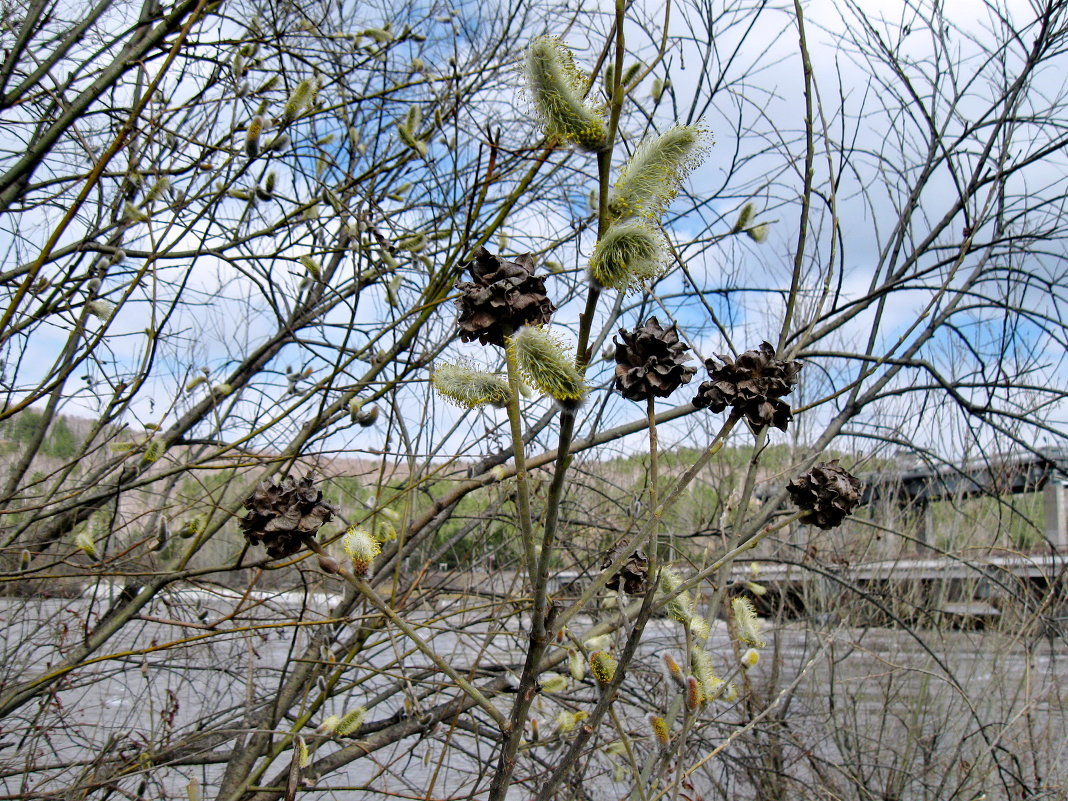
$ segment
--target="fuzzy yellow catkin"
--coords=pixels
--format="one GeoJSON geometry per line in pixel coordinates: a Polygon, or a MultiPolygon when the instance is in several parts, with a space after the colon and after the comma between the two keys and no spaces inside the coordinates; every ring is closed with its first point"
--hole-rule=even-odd
{"type": "Polygon", "coordinates": [[[596,243],[589,265],[591,279],[598,287],[623,291],[639,287],[642,282],[654,279],[661,274],[666,255],[662,233],[643,221],[632,220],[613,224],[596,243]]]}
{"type": "Polygon", "coordinates": [[[676,593],[682,583],[682,579],[677,572],[669,568],[661,570],[659,586],[660,592],[665,595],[675,595],[668,602],[666,608],[669,616],[680,622],[688,624],[695,614],[692,598],[687,591],[676,593]]]}
{"type": "Polygon", "coordinates": [[[362,726],[367,714],[367,709],[363,706],[359,706],[343,714],[336,727],[335,732],[338,736],[348,736],[356,733],[362,726]]]}
{"type": "Polygon", "coordinates": [[[526,83],[536,111],[548,135],[562,138],[590,151],[596,151],[603,147],[607,138],[607,127],[601,113],[587,104],[584,97],[588,80],[575,65],[572,53],[559,39],[543,36],[535,39],[527,50],[525,68],[526,83]]]}
{"type": "Polygon", "coordinates": [[[691,676],[687,678],[686,693],[686,706],[691,711],[695,711],[704,701],[704,694],[700,683],[696,677],[691,676]]]}
{"type": "Polygon", "coordinates": [[[305,109],[311,100],[313,92],[313,83],[311,79],[304,79],[297,85],[291,93],[284,107],[283,118],[286,123],[289,123],[296,119],[305,109]]]}
{"type": "Polygon", "coordinates": [[[263,129],[264,120],[262,116],[257,115],[253,117],[246,132],[245,143],[245,151],[248,158],[253,160],[259,154],[260,148],[260,139],[263,129]]]}
{"type": "Polygon", "coordinates": [[[693,636],[700,641],[707,641],[711,633],[710,625],[701,615],[694,615],[688,620],[688,625],[693,636]]]}
{"type": "Polygon", "coordinates": [[[451,364],[445,363],[436,367],[431,380],[436,391],[448,401],[463,408],[471,409],[488,404],[501,406],[507,403],[511,393],[507,382],[499,376],[478,370],[463,364],[451,364]]]}
{"type": "Polygon", "coordinates": [[[662,748],[666,748],[670,740],[670,733],[667,721],[661,716],[653,714],[648,718],[652,732],[658,744],[662,748]]]}
{"type": "Polygon", "coordinates": [[[320,265],[316,259],[309,255],[304,255],[299,258],[299,260],[306,270],[315,280],[319,280],[321,273],[320,265]]]}
{"type": "Polygon", "coordinates": [[[676,125],[658,136],[646,139],[636,148],[609,195],[608,206],[615,216],[639,216],[658,217],[677,193],[682,181],[703,159],[708,147],[708,136],[706,131],[698,125],[676,125]]]}
{"type": "Polygon", "coordinates": [[[150,464],[159,460],[165,453],[167,449],[166,443],[162,440],[157,438],[150,440],[143,456],[143,461],[150,464]]]}
{"type": "Polygon", "coordinates": [[[582,375],[575,363],[574,357],[566,353],[562,344],[542,327],[526,326],[510,339],[508,345],[509,351],[513,355],[524,378],[541,392],[563,403],[576,402],[583,398],[587,389],[582,375]]]}
{"type": "Polygon", "coordinates": [[[722,694],[727,683],[716,675],[710,654],[701,647],[693,647],[690,652],[690,658],[692,670],[700,684],[705,698],[709,700],[715,700],[722,694]]]}
{"type": "Polygon", "coordinates": [[[754,648],[749,648],[744,652],[740,658],[740,662],[743,667],[747,669],[755,666],[759,661],[760,655],[759,651],[754,648]]]}
{"type": "Polygon", "coordinates": [[[341,721],[341,717],[337,715],[330,715],[322,720],[316,731],[321,734],[329,736],[335,733],[339,724],[341,721]]]}
{"type": "Polygon", "coordinates": [[[363,578],[370,576],[373,562],[375,558],[381,551],[381,546],[377,539],[362,527],[351,526],[342,538],[342,548],[351,560],[352,571],[355,576],[363,578]]]}
{"type": "Polygon", "coordinates": [[[307,768],[311,763],[311,755],[308,747],[303,737],[297,734],[296,739],[296,749],[298,766],[301,768],[307,768]]]}
{"type": "Polygon", "coordinates": [[[669,678],[681,688],[685,688],[686,684],[686,680],[681,667],[671,654],[664,654],[662,659],[668,674],[669,678]]]}
{"type": "Polygon", "coordinates": [[[589,661],[591,673],[599,684],[603,686],[609,684],[614,677],[618,664],[616,660],[604,651],[596,651],[590,654],[589,661]]]}
{"type": "Polygon", "coordinates": [[[762,622],[758,616],[752,603],[748,598],[740,596],[733,598],[731,606],[737,635],[740,640],[756,648],[765,648],[765,643],[761,638],[762,622]]]}

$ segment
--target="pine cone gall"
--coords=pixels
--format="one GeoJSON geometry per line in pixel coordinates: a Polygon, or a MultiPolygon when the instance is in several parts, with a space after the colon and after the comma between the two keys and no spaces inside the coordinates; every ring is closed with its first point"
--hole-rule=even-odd
{"type": "Polygon", "coordinates": [[[683,384],[688,383],[696,372],[696,368],[685,364],[691,357],[688,346],[679,340],[676,326],[662,327],[656,317],[651,317],[644,325],[630,332],[620,329],[621,343],[614,339],[616,368],[615,386],[625,398],[635,401],[643,401],[653,396],[667,397],[683,384]]]}
{"type": "Polygon", "coordinates": [[[798,382],[798,377],[802,364],[796,361],[785,361],[775,358],[775,349],[765,341],[757,350],[746,351],[733,360],[728,356],[718,355],[722,365],[717,365],[715,359],[706,359],[705,364],[711,380],[701,384],[693,403],[697,408],[706,407],[717,413],[730,406],[740,409],[751,427],[756,429],[771,425],[785,431],[792,418],[790,406],[782,400],[798,382]]]}
{"type": "Polygon", "coordinates": [[[838,459],[817,464],[808,471],[789,483],[787,487],[793,501],[804,513],[802,520],[823,529],[830,529],[839,525],[859,505],[861,484],[858,479],[839,466],[838,459]]]}
{"type": "Polygon", "coordinates": [[[310,474],[296,482],[289,476],[280,483],[263,483],[242,503],[249,514],[239,520],[239,525],[250,545],[264,544],[269,558],[283,558],[295,554],[302,548],[304,539],[314,536],[320,527],[331,519],[336,511],[334,507],[322,501],[322,491],[316,488],[310,474]]]}
{"type": "Polygon", "coordinates": [[[544,278],[534,275],[535,267],[533,257],[528,254],[517,256],[515,262],[509,262],[480,247],[468,268],[473,281],[457,283],[457,288],[461,294],[456,303],[460,310],[458,321],[460,339],[465,342],[477,340],[481,343],[504,347],[506,336],[526,325],[543,325],[549,322],[556,307],[545,294],[544,278]]]}
{"type": "MultiPolygon", "coordinates": [[[[621,568],[606,583],[606,588],[630,595],[644,594],[647,590],[648,568],[648,558],[639,550],[635,550],[621,568]]],[[[615,552],[608,555],[602,565],[602,569],[609,567],[616,556],[615,552]]]]}

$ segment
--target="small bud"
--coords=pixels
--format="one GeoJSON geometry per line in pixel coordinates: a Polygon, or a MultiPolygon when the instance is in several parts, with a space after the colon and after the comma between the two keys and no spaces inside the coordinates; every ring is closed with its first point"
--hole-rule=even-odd
{"type": "Polygon", "coordinates": [[[534,326],[525,326],[511,339],[508,346],[525,378],[540,391],[560,402],[574,402],[582,399],[587,389],[582,375],[571,356],[564,351],[563,345],[543,328],[534,326]]]}
{"type": "Polygon", "coordinates": [[[18,572],[25,572],[30,566],[32,556],[28,549],[23,549],[20,553],[18,572]]]}
{"type": "Polygon", "coordinates": [[[572,677],[577,681],[581,681],[585,678],[586,662],[582,654],[577,649],[569,649],[568,654],[568,661],[569,671],[572,677]]]}
{"type": "Polygon", "coordinates": [[[295,739],[297,755],[297,760],[299,768],[307,768],[311,763],[311,755],[308,747],[303,737],[298,734],[295,739]]]}
{"type": "Polygon", "coordinates": [[[318,558],[318,563],[321,570],[328,574],[336,574],[340,572],[340,565],[337,560],[329,556],[319,555],[318,558]]]}
{"type": "Polygon", "coordinates": [[[661,748],[667,748],[670,740],[670,734],[667,722],[664,718],[658,715],[650,715],[648,719],[653,734],[658,743],[661,748]]]}
{"type": "Polygon", "coordinates": [[[353,574],[358,577],[365,578],[369,576],[374,559],[381,551],[380,543],[365,529],[354,526],[348,529],[342,540],[342,548],[352,561],[353,574]]]}
{"type": "Polygon", "coordinates": [[[507,403],[511,395],[508,383],[499,376],[477,370],[462,364],[451,364],[445,363],[436,367],[432,377],[432,383],[437,392],[454,405],[470,409],[487,404],[502,406],[507,403]]]}
{"type": "Polygon", "coordinates": [[[363,706],[358,706],[341,717],[336,727],[335,732],[337,736],[349,736],[356,733],[362,726],[367,714],[367,709],[363,706]]]}
{"type": "Polygon", "coordinates": [[[540,738],[540,734],[538,720],[532,717],[530,721],[531,731],[531,742],[537,742],[540,738]]]}
{"type": "Polygon", "coordinates": [[[542,675],[539,680],[539,686],[542,693],[557,693],[565,691],[568,685],[567,679],[563,676],[556,673],[550,672],[542,675]]]}
{"type": "Polygon", "coordinates": [[[744,668],[748,669],[753,667],[758,664],[760,656],[759,651],[754,648],[749,648],[741,655],[740,662],[744,668]]]}
{"type": "Polygon", "coordinates": [[[615,672],[618,664],[616,660],[604,651],[596,651],[591,653],[589,659],[591,672],[598,683],[602,686],[609,684],[615,676],[615,672]]]}
{"type": "Polygon", "coordinates": [[[765,642],[760,638],[762,623],[755,610],[752,603],[748,598],[739,596],[733,599],[731,605],[738,638],[742,641],[756,648],[761,648],[765,646],[765,642]]]}

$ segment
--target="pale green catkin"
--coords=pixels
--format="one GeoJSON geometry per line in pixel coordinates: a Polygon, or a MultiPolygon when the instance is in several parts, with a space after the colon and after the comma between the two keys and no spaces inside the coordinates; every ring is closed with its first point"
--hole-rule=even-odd
{"type": "Polygon", "coordinates": [[[755,214],[755,207],[753,203],[749,202],[744,205],[740,211],[736,223],[732,229],[732,233],[737,234],[747,229],[755,214]]]}
{"type": "Polygon", "coordinates": [[[612,225],[598,241],[590,260],[590,276],[599,287],[624,291],[638,286],[643,282],[660,276],[666,257],[663,235],[649,224],[640,220],[629,220],[612,225]]]}
{"type": "Polygon", "coordinates": [[[304,79],[297,86],[290,95],[285,106],[283,116],[286,123],[292,122],[295,119],[304,111],[312,97],[313,87],[311,79],[304,79]]]}
{"type": "Polygon", "coordinates": [[[676,194],[683,179],[702,161],[707,147],[708,135],[699,125],[677,125],[660,135],[644,140],[637,148],[618,179],[609,197],[609,208],[615,216],[643,216],[658,217],[676,194]]]}
{"type": "Polygon", "coordinates": [[[514,356],[524,377],[541,392],[561,402],[581,401],[587,389],[581,373],[576,366],[574,358],[566,353],[562,344],[544,329],[539,327],[528,326],[521,329],[509,342],[509,349],[514,356]]]}
{"type": "Polygon", "coordinates": [[[253,159],[259,154],[260,148],[260,139],[263,129],[264,122],[263,117],[257,115],[252,118],[246,132],[245,145],[245,151],[248,158],[253,159]]]}
{"type": "Polygon", "coordinates": [[[740,596],[733,599],[731,605],[738,639],[756,648],[765,648],[765,643],[761,638],[762,622],[758,616],[752,603],[748,598],[740,596]]]}
{"type": "Polygon", "coordinates": [[[766,241],[768,234],[769,227],[767,223],[761,223],[746,230],[746,234],[754,241],[758,243],[762,243],[766,241]]]}
{"type": "Polygon", "coordinates": [[[339,736],[348,736],[356,733],[362,726],[367,714],[367,709],[363,706],[358,706],[341,717],[334,731],[339,736]]]}
{"type": "Polygon", "coordinates": [[[465,408],[472,409],[486,404],[505,405],[510,397],[509,384],[499,376],[478,370],[465,365],[444,363],[436,367],[432,379],[433,386],[440,395],[453,404],[465,408]]]}
{"type": "Polygon", "coordinates": [[[601,114],[585,102],[584,97],[588,80],[576,67],[572,53],[560,40],[544,36],[536,38],[527,51],[525,66],[526,82],[536,110],[548,134],[568,140],[588,150],[596,151],[604,146],[607,136],[607,128],[601,114]]]}

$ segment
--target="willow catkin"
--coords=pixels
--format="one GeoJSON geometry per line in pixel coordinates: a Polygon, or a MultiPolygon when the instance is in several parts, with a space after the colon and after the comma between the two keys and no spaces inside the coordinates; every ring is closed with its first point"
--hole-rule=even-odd
{"type": "Polygon", "coordinates": [[[572,53],[559,39],[543,36],[535,39],[527,50],[524,69],[527,86],[536,111],[548,134],[562,138],[588,150],[595,151],[603,148],[607,138],[607,127],[601,113],[587,104],[584,98],[588,80],[575,65],[572,53]]]}
{"type": "Polygon", "coordinates": [[[623,291],[637,287],[644,281],[652,280],[660,275],[666,258],[663,235],[649,224],[639,220],[631,220],[613,224],[596,243],[589,265],[591,279],[598,287],[623,291]]]}
{"type": "Polygon", "coordinates": [[[507,381],[495,374],[484,372],[463,364],[451,364],[445,363],[436,367],[432,379],[432,384],[437,392],[449,402],[460,407],[470,409],[489,404],[502,406],[508,402],[511,393],[507,381]]]}
{"type": "Polygon", "coordinates": [[[541,392],[562,403],[572,403],[583,399],[587,389],[582,374],[576,366],[574,358],[566,353],[562,344],[542,327],[526,326],[509,340],[508,348],[513,355],[524,378],[541,392]]]}
{"type": "Polygon", "coordinates": [[[702,161],[707,148],[708,134],[698,125],[676,125],[658,136],[644,140],[635,150],[609,195],[609,209],[617,216],[641,216],[658,217],[677,193],[682,180],[702,161]]]}
{"type": "Polygon", "coordinates": [[[732,600],[731,606],[738,639],[756,648],[765,648],[765,642],[761,638],[762,622],[758,616],[752,603],[747,597],[739,596],[732,600]]]}

